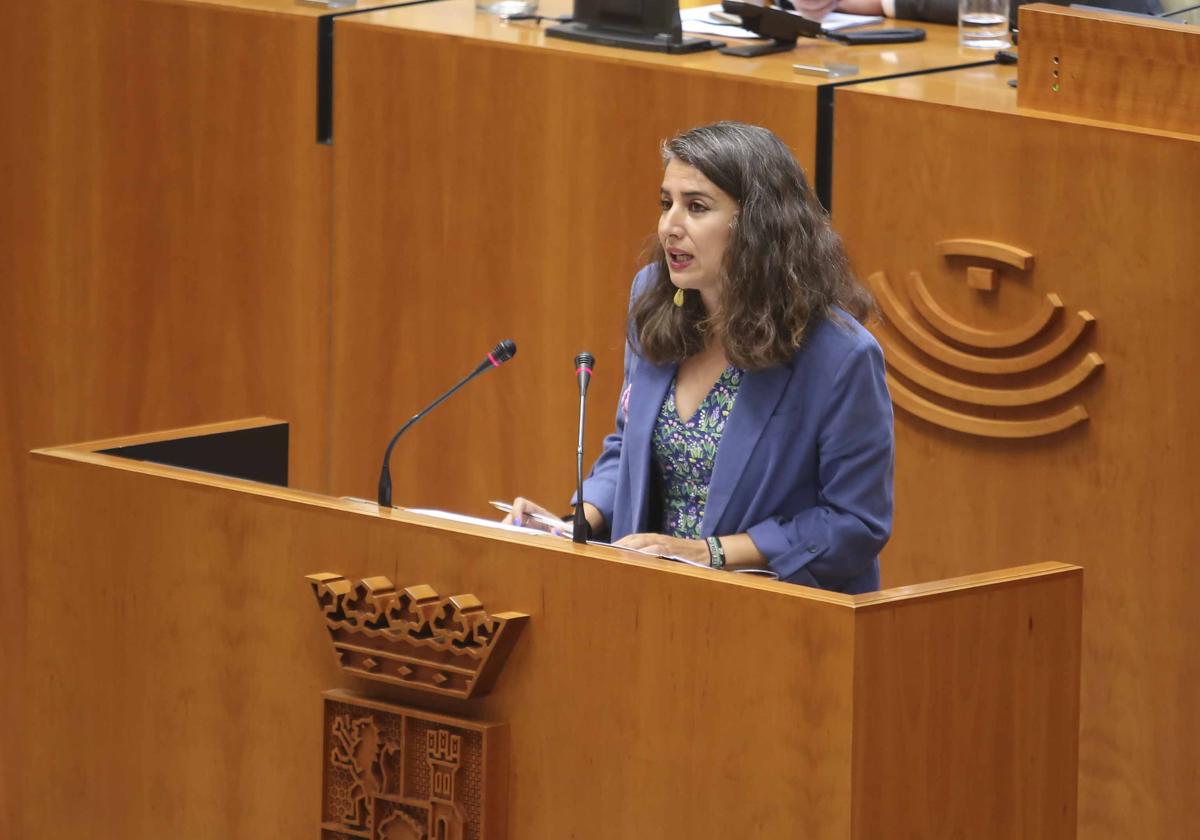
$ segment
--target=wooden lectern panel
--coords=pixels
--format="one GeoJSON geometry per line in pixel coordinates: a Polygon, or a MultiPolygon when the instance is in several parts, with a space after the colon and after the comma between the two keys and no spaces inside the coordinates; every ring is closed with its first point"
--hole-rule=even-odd
{"type": "Polygon", "coordinates": [[[1005,574],[1004,583],[981,600],[970,591],[942,594],[931,602],[889,601],[885,590],[878,604],[863,609],[857,631],[855,731],[854,836],[863,838],[976,836],[961,830],[976,821],[988,826],[989,836],[1013,839],[1075,837],[1080,610],[1082,579],[1063,577],[1049,585],[1043,580],[1005,574]],[[1025,789],[1014,808],[1003,789],[1016,781],[996,772],[1015,755],[1022,756],[1017,772],[1025,789]],[[1074,653],[1052,659],[1039,653],[1051,639],[1074,653]],[[1066,718],[1050,726],[1042,715],[1045,708],[1061,709],[1066,718]],[[964,790],[958,780],[976,780],[964,790]],[[979,725],[997,719],[1000,726],[979,725]]]}
{"type": "MultiPolygon", "coordinates": [[[[305,574],[332,568],[352,579],[383,573],[399,585],[428,583],[445,593],[473,592],[489,609],[528,612],[531,618],[493,690],[485,697],[438,707],[453,715],[508,723],[511,732],[509,838],[716,836],[756,825],[765,835],[846,836],[849,828],[852,631],[846,596],[821,596],[789,610],[798,593],[763,591],[761,584],[715,585],[709,576],[647,571],[646,564],[603,560],[549,538],[480,536],[374,517],[320,497],[298,505],[292,493],[265,488],[250,497],[214,479],[199,483],[151,478],[171,469],[138,464],[129,471],[61,461],[40,461],[34,470],[34,496],[41,515],[32,538],[37,563],[30,567],[30,660],[40,663],[28,679],[30,751],[22,785],[27,824],[48,836],[130,837],[203,836],[214,822],[231,836],[312,837],[321,821],[322,690],[347,685],[378,694],[378,685],[351,683],[340,673],[305,574]],[[85,618],[86,634],[64,615],[85,618]],[[803,743],[803,770],[792,766],[803,743]]],[[[429,700],[384,687],[383,697],[429,709],[429,700]]]]}
{"type": "Polygon", "coordinates": [[[1004,360],[1054,343],[1083,312],[1093,318],[1090,328],[1057,358],[1034,370],[1008,373],[963,372],[908,339],[889,315],[878,328],[892,381],[936,408],[1010,429],[1080,407],[1087,419],[1059,432],[1020,439],[989,437],[954,428],[943,414],[918,415],[897,398],[896,529],[881,563],[885,585],[1005,567],[1016,557],[1052,558],[1085,566],[1087,577],[1083,633],[1079,812],[1081,838],[1180,837],[1200,821],[1194,783],[1200,743],[1185,735],[1193,726],[1200,629],[1186,595],[1200,587],[1200,572],[1192,559],[1200,547],[1200,496],[1194,488],[1200,441],[1193,432],[1200,396],[1187,382],[1188,361],[1200,353],[1193,304],[1200,247],[1195,236],[1196,185],[1200,183],[1200,138],[1055,117],[1016,108],[1016,93],[1004,84],[1014,68],[980,68],[838,90],[838,159],[856,162],[835,172],[835,220],[861,274],[885,274],[902,310],[947,350],[1004,360]],[[920,311],[918,290],[904,280],[917,271],[930,298],[952,317],[976,330],[998,333],[1043,317],[1048,294],[1063,304],[1044,330],[1014,348],[973,348],[942,332],[920,311]],[[1016,395],[1062,380],[1095,356],[1104,365],[1057,396],[1027,404],[984,403],[977,389],[1016,395]],[[950,253],[940,243],[961,239],[990,241],[1033,256],[1019,267],[989,254],[950,253]],[[972,267],[994,272],[994,289],[970,284],[972,267]],[[960,390],[942,395],[932,386],[951,380],[960,390]],[[885,148],[869,142],[880,135],[897,139],[885,148]]]}
{"type": "MultiPolygon", "coordinates": [[[[1055,563],[856,597],[672,564],[623,552],[440,519],[93,453],[116,442],[36,452],[30,476],[37,510],[29,569],[29,671],[23,682],[30,749],[22,765],[23,836],[155,837],[180,836],[365,836],[372,821],[410,828],[421,820],[424,754],[444,773],[425,811],[452,801],[491,820],[484,838],[757,837],[856,838],[943,836],[1058,839],[1071,837],[1074,771],[1080,571],[1055,563]],[[368,628],[398,605],[436,622],[482,609],[509,622],[529,616],[488,693],[468,700],[351,676],[339,668],[329,639],[328,610],[368,628]],[[473,739],[471,732],[497,734],[497,750],[462,747],[466,777],[455,782],[456,738],[473,739]],[[324,568],[315,582],[354,593],[353,617],[330,598],[314,604],[310,575],[324,568]]],[[[380,648],[376,667],[396,667],[404,654],[380,648]]]]}

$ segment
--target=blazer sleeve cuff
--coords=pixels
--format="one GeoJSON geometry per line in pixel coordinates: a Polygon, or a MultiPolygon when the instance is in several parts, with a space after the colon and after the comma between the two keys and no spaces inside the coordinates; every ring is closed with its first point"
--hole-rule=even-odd
{"type": "Polygon", "coordinates": [[[808,532],[800,542],[795,544],[790,541],[783,526],[778,518],[771,518],[751,526],[746,532],[766,559],[770,569],[778,574],[781,580],[787,580],[795,576],[810,562],[822,556],[828,551],[830,542],[827,528],[822,527],[808,532]]]}

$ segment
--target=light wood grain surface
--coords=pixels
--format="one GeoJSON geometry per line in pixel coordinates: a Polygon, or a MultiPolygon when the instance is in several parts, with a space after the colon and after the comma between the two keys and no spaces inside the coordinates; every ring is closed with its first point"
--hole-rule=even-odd
{"type": "Polygon", "coordinates": [[[1020,9],[1021,51],[1019,105],[1068,115],[1102,119],[1151,128],[1200,133],[1200,87],[1193,82],[1200,70],[1200,30],[1188,24],[1108,12],[1067,8],[1046,4],[1037,4],[1020,9]]]}
{"type": "Polygon", "coordinates": [[[1013,839],[1075,837],[1080,614],[1082,579],[1064,576],[1050,585],[1040,576],[1024,582],[1005,569],[1006,584],[980,599],[978,590],[927,600],[887,600],[881,608],[861,610],[856,630],[854,836],[864,838],[912,837],[943,838],[964,836],[963,827],[973,823],[987,825],[986,836],[1013,839]],[[1042,652],[1060,645],[1076,654],[1051,658],[1042,652]],[[966,793],[955,789],[955,779],[974,779],[966,793]],[[1047,722],[1043,711],[1056,709],[1056,720],[1047,722]],[[914,767],[937,767],[934,773],[913,772],[914,767]],[[1020,766],[1000,770],[1016,757],[1020,766]],[[1014,799],[1012,784],[1023,789],[1014,799]]]}
{"type": "MultiPolygon", "coordinates": [[[[41,748],[31,753],[21,788],[28,826],[45,836],[133,837],[222,835],[299,837],[313,831],[320,818],[321,691],[351,682],[336,669],[323,623],[303,575],[324,569],[359,577],[383,573],[401,585],[428,583],[441,592],[472,592],[490,609],[524,611],[532,616],[493,691],[480,700],[438,702],[440,712],[508,723],[511,735],[508,836],[532,839],[737,835],[871,838],[882,815],[898,836],[916,836],[931,822],[913,785],[946,794],[959,806],[932,822],[964,837],[1069,838],[1045,829],[1072,791],[1071,759],[1073,650],[1077,648],[1079,570],[1054,563],[867,600],[678,566],[547,538],[502,534],[304,493],[66,449],[36,453],[31,472],[36,507],[30,567],[30,656],[41,664],[28,678],[28,731],[41,748]],[[904,697],[886,718],[862,711],[904,697]],[[1042,742],[1016,731],[1064,733],[1042,742]],[[1020,816],[992,824],[993,814],[1010,811],[1020,816]],[[935,739],[940,730],[972,737],[935,739]]],[[[350,686],[414,706],[430,704],[399,689],[364,683],[350,686]]]]}
{"type": "Polygon", "coordinates": [[[1121,130],[1126,133],[1154,137],[1190,140],[1198,136],[1194,133],[1123,123],[1114,120],[1055,113],[1029,108],[1019,108],[1017,90],[1008,85],[1009,80],[1016,80],[1019,74],[1015,66],[988,65],[979,67],[956,69],[952,72],[928,74],[887,80],[887,96],[947,106],[961,106],[976,111],[987,111],[999,114],[1020,114],[1034,116],[1047,123],[1060,122],[1074,126],[1088,126],[1121,130]]]}
{"type": "Polygon", "coordinates": [[[17,451],[67,436],[90,436],[264,410],[305,418],[294,472],[302,483],[315,483],[322,477],[322,411],[326,398],[330,152],[315,143],[315,60],[313,23],[214,11],[204,6],[119,1],[102,4],[22,4],[15,27],[30,37],[13,45],[22,80],[17,108],[27,120],[3,142],[15,179],[6,193],[3,241],[14,282],[1,333],[7,432],[17,451]]]}
{"type": "MultiPolygon", "coordinates": [[[[1200,631],[1185,596],[1200,584],[1193,557],[1200,546],[1200,497],[1194,491],[1194,467],[1200,456],[1192,429],[1200,404],[1185,369],[1198,350],[1192,305],[1200,253],[1195,237],[1195,191],[1200,179],[1200,139],[1046,115],[1017,108],[1011,69],[990,67],[884,82],[838,91],[836,159],[857,162],[835,170],[834,218],[861,273],[883,272],[894,282],[917,270],[934,298],[960,321],[991,331],[1024,323],[1053,292],[1070,312],[1085,310],[1096,319],[1090,335],[1046,369],[1004,378],[1007,389],[1036,386],[1096,353],[1105,367],[1062,398],[1023,408],[984,408],[940,400],[955,410],[993,419],[1027,419],[1079,404],[1089,419],[1059,434],[1027,440],[991,440],[942,428],[897,410],[896,530],[882,561],[885,585],[1008,566],[1016,558],[1075,562],[1086,568],[1082,669],[1079,836],[1091,840],[1188,837],[1200,818],[1195,792],[1200,751],[1191,731],[1199,672],[1195,655],[1200,631]],[[942,257],[936,243],[964,236],[1006,243],[1034,254],[1029,272],[998,265],[995,292],[969,288],[965,270],[974,260],[942,257]]],[[[877,332],[935,373],[972,385],[997,387],[997,377],[963,374],[922,353],[886,323],[877,332]]],[[[898,379],[933,401],[939,398],[902,373],[898,379]]]]}

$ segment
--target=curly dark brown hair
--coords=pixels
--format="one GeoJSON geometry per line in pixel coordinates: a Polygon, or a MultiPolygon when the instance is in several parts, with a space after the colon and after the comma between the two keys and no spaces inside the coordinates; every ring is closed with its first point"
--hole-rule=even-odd
{"type": "Polygon", "coordinates": [[[736,122],[722,122],[691,129],[663,144],[663,164],[675,159],[694,167],[738,203],[738,213],[723,260],[719,312],[707,314],[697,294],[687,294],[682,308],[672,304],[675,293],[661,242],[650,247],[649,258],[658,268],[652,285],[634,300],[627,329],[639,354],[656,364],[677,363],[701,350],[710,338],[723,342],[729,362],[744,370],[760,370],[789,361],[804,341],[809,325],[822,318],[835,317],[836,306],[863,323],[875,308],[869,292],[856,280],[838,235],[831,228],[827,214],[814,197],[802,171],[788,147],[768,129],[736,122]]]}

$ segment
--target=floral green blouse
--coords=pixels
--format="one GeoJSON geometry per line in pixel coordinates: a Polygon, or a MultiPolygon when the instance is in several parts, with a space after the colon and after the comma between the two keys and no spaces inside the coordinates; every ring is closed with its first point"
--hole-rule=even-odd
{"type": "Polygon", "coordinates": [[[716,452],[730,412],[733,407],[743,374],[742,370],[731,366],[725,370],[701,403],[694,416],[685,422],[680,419],[675,400],[676,384],[674,379],[658,414],[652,440],[654,481],[659,489],[661,519],[659,532],[665,535],[691,539],[699,539],[716,452]]]}

